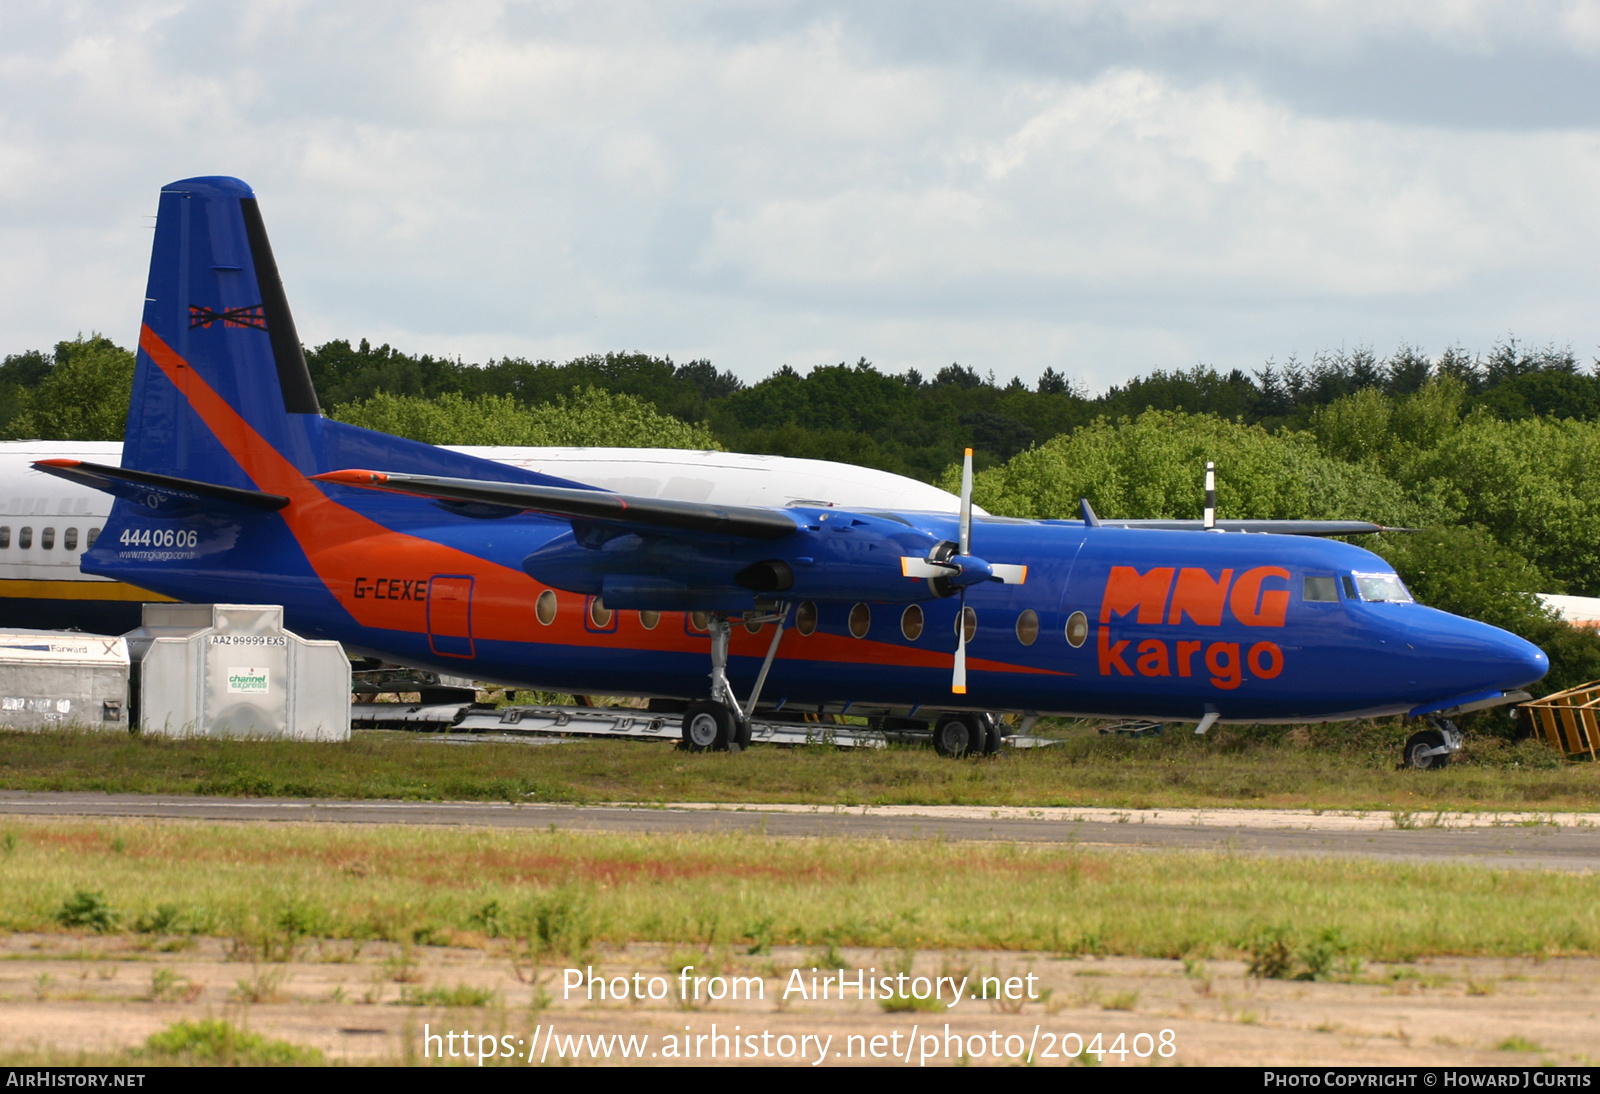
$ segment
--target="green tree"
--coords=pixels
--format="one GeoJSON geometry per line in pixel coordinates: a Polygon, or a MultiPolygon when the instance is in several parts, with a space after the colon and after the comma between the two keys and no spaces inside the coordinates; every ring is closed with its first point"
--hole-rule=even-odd
{"type": "MultiPolygon", "coordinates": [[[[1218,515],[1225,518],[1367,519],[1395,525],[1418,515],[1397,484],[1375,470],[1323,455],[1309,433],[1279,433],[1210,416],[1150,410],[1135,419],[1102,420],[1022,453],[1005,464],[980,472],[975,479],[974,500],[996,514],[1038,518],[1075,518],[1080,497],[1088,497],[1099,514],[1112,517],[1193,518],[1201,516],[1205,462],[1218,464],[1218,515]]],[[[947,489],[959,488],[959,470],[952,466],[941,484],[947,489]]]]}
{"type": "Polygon", "coordinates": [[[121,440],[124,435],[134,372],[134,354],[97,334],[56,345],[53,365],[38,381],[26,405],[6,426],[10,437],[61,440],[121,440]]]}
{"type": "Polygon", "coordinates": [[[348,423],[433,444],[468,445],[589,446],[719,449],[717,441],[705,425],[692,425],[663,414],[642,399],[589,387],[538,406],[526,407],[507,394],[469,397],[450,392],[431,399],[416,396],[384,394],[333,408],[329,416],[348,423]]]}

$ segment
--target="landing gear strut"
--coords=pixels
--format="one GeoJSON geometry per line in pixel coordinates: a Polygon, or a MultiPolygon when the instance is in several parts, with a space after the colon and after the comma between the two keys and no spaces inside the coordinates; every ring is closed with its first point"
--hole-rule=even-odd
{"type": "Polygon", "coordinates": [[[711,639],[711,698],[690,704],[683,715],[680,748],[689,751],[740,751],[749,747],[751,740],[751,719],[782,637],[788,610],[787,604],[779,604],[774,612],[757,616],[745,616],[745,624],[777,623],[776,630],[749,699],[742,708],[727,678],[726,672],[732,624],[727,613],[712,613],[707,624],[711,639]]]}
{"type": "Polygon", "coordinates": [[[1419,770],[1438,770],[1447,766],[1452,754],[1460,750],[1463,744],[1462,734],[1450,719],[1436,716],[1425,716],[1432,729],[1416,732],[1409,737],[1404,746],[1404,766],[1419,770]]]}

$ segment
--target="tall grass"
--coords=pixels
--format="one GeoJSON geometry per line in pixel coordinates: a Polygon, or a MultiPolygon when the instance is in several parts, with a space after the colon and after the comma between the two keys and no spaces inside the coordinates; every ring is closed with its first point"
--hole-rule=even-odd
{"type": "Polygon", "coordinates": [[[1066,846],[779,838],[756,835],[624,835],[541,831],[31,819],[7,822],[16,846],[0,863],[0,928],[61,931],[60,908],[92,885],[117,924],[149,923],[160,907],[173,930],[226,937],[244,961],[283,959],[325,938],[512,946],[519,959],[577,958],[595,947],[641,940],[697,947],[815,946],[950,947],[1177,956],[1244,952],[1266,933],[1279,932],[1293,947],[1336,936],[1347,955],[1390,961],[1429,955],[1600,954],[1600,877],[1351,859],[1241,857],[1211,853],[1095,853],[1066,846]]]}
{"type": "Polygon", "coordinates": [[[684,800],[869,804],[1082,805],[1161,807],[1241,805],[1381,810],[1600,810],[1600,765],[1566,764],[1542,745],[1476,737],[1449,768],[1429,773],[1396,769],[1406,729],[1394,723],[1312,727],[1218,727],[1199,739],[1181,725],[1162,737],[1125,741],[1082,731],[1055,748],[1018,751],[997,760],[948,761],[921,747],[862,750],[757,748],[741,754],[684,754],[661,742],[593,741],[538,748],[509,744],[449,746],[416,734],[365,732],[339,744],[261,741],[177,740],[91,733],[0,733],[0,789],[252,796],[583,802],[684,800]]]}

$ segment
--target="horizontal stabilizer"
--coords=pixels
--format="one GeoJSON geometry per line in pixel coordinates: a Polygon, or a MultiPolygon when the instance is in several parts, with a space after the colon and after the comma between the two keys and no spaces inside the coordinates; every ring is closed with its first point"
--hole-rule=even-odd
{"type": "Polygon", "coordinates": [[[675,500],[631,497],[600,491],[541,485],[353,470],[340,470],[312,476],[315,481],[435,498],[451,502],[497,507],[575,519],[726,535],[763,540],[778,540],[794,533],[798,527],[793,518],[779,511],[748,507],[734,507],[675,500]]]}
{"type": "MultiPolygon", "coordinates": [[[[1411,531],[1411,529],[1389,527],[1365,521],[1343,520],[1302,520],[1244,519],[1244,520],[1215,520],[1214,528],[1218,531],[1310,536],[1339,536],[1373,534],[1389,531],[1411,531]]],[[[1203,531],[1207,528],[1202,520],[1134,519],[1114,519],[1101,517],[1094,522],[1095,526],[1151,530],[1203,531]]]]}
{"type": "Polygon", "coordinates": [[[33,466],[37,470],[135,502],[154,514],[176,515],[175,510],[188,510],[203,502],[220,502],[268,512],[280,510],[290,502],[286,496],[210,483],[150,472],[109,466],[71,459],[52,459],[33,462],[33,466]]]}

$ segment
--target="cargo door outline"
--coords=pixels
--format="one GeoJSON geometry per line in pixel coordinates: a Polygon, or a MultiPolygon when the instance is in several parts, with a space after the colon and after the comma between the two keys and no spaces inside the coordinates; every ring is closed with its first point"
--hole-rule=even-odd
{"type": "Polygon", "coordinates": [[[427,596],[427,626],[430,649],[437,655],[455,658],[470,659],[476,656],[471,627],[472,598],[474,579],[471,575],[435,575],[429,580],[427,596]]]}

